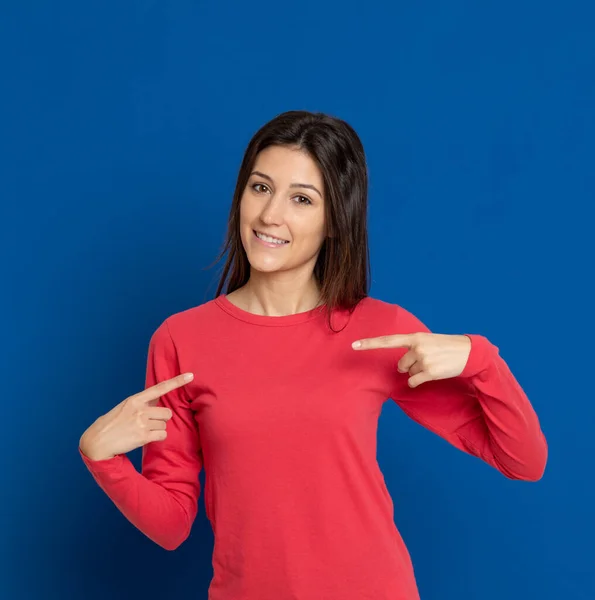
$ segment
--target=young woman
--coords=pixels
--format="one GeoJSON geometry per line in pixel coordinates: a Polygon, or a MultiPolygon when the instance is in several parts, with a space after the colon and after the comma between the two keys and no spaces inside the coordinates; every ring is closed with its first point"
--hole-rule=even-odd
{"type": "Polygon", "coordinates": [[[433,333],[405,308],[368,296],[367,174],[364,150],[356,133],[346,122],[323,114],[294,111],[279,115],[257,132],[246,150],[234,193],[225,248],[226,263],[215,299],[166,318],[150,339],[145,388],[99,418],[81,437],[79,451],[94,479],[131,523],[164,549],[175,550],[188,536],[197,513],[200,469],[205,468],[205,508],[214,531],[213,576],[209,590],[209,600],[413,600],[419,598],[411,559],[393,520],[393,504],[376,459],[377,422],[384,402],[392,398],[410,417],[461,450],[478,457],[511,479],[535,481],[541,478],[547,461],[547,445],[532,405],[494,345],[480,334],[450,335],[433,333]],[[142,446],[142,473],[137,471],[125,453],[142,446]]]}

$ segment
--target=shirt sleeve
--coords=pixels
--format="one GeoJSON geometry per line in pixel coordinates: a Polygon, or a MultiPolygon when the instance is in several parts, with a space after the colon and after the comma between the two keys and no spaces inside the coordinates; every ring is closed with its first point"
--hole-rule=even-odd
{"type": "MultiPolygon", "coordinates": [[[[148,443],[142,447],[142,464],[140,474],[125,453],[105,460],[92,460],[79,449],[82,459],[98,484],[130,522],[149,538],[167,550],[174,550],[187,539],[196,516],[200,487],[198,476],[203,465],[203,458],[198,429],[186,390],[184,385],[162,396],[157,405],[170,408],[173,416],[167,423],[167,436],[165,440],[148,443]]],[[[180,374],[176,349],[165,320],[152,336],[149,345],[145,384],[145,389],[180,374]]]]}
{"type": "MultiPolygon", "coordinates": [[[[471,339],[471,351],[464,370],[458,377],[425,382],[414,388],[408,386],[409,373],[398,373],[395,363],[395,381],[391,397],[409,417],[463,451],[481,459],[510,479],[530,481],[538,481],[543,475],[548,457],[548,447],[537,416],[526,394],[499,353],[499,349],[483,336],[474,334],[465,334],[471,339]]],[[[416,317],[400,306],[397,318],[397,332],[402,333],[429,332],[428,328],[416,317]]],[[[396,359],[399,360],[408,350],[403,350],[396,359]]]]}

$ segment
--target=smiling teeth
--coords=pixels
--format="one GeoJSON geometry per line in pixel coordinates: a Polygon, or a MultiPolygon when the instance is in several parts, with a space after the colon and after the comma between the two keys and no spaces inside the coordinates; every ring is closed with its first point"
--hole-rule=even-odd
{"type": "Polygon", "coordinates": [[[275,243],[281,245],[287,243],[285,240],[282,240],[256,232],[257,237],[262,240],[269,243],[275,243]]]}

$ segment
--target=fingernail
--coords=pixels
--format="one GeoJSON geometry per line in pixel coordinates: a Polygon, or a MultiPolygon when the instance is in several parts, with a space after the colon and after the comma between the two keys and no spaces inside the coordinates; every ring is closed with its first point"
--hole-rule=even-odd
{"type": "Polygon", "coordinates": [[[357,348],[361,347],[361,342],[359,341],[355,341],[354,343],[353,341],[352,348],[357,348]]]}
{"type": "Polygon", "coordinates": [[[193,373],[188,373],[183,376],[184,381],[190,381],[192,380],[194,376],[193,373]]]}

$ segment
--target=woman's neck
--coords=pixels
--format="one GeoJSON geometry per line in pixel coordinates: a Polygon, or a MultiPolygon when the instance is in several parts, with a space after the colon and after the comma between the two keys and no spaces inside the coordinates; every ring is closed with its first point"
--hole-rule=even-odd
{"type": "Polygon", "coordinates": [[[267,316],[283,316],[295,314],[312,310],[321,304],[320,289],[314,277],[304,284],[300,284],[296,281],[286,282],[272,281],[270,277],[263,277],[251,275],[250,280],[244,285],[226,296],[232,303],[249,312],[267,316]]]}

